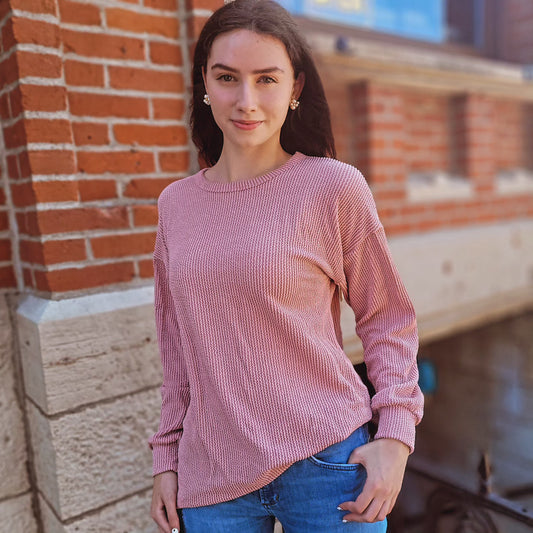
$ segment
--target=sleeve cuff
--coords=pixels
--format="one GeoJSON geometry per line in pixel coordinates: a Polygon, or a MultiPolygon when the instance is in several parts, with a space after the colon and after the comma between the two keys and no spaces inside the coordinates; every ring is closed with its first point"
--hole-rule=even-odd
{"type": "Polygon", "coordinates": [[[385,438],[390,438],[398,440],[402,442],[408,446],[410,450],[410,454],[414,452],[416,417],[412,412],[402,407],[382,407],[379,411],[379,418],[378,429],[374,439],[385,438]]]}
{"type": "Polygon", "coordinates": [[[165,445],[151,445],[153,456],[153,461],[152,474],[153,476],[166,471],[173,471],[177,473],[178,469],[178,444],[176,443],[165,445]]]}

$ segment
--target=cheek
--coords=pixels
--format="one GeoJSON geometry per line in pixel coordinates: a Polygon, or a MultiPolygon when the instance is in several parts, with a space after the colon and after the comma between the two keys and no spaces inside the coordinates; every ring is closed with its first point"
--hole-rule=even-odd
{"type": "Polygon", "coordinates": [[[288,109],[290,98],[290,93],[280,92],[280,93],[269,95],[264,99],[264,105],[277,114],[284,114],[288,109]]]}

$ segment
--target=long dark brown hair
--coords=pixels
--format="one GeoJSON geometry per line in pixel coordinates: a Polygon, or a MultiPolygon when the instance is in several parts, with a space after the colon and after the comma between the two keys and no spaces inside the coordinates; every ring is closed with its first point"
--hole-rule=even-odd
{"type": "Polygon", "coordinates": [[[281,129],[280,140],[282,147],[288,153],[293,154],[298,151],[307,155],[331,157],[335,158],[336,154],[329,109],[325,96],[323,86],[315,65],[308,45],[300,34],[292,17],[282,6],[272,0],[235,0],[216,10],[207,21],[200,34],[195,48],[192,73],[193,91],[190,113],[190,124],[193,142],[197,146],[201,158],[209,165],[214,165],[221,155],[223,144],[223,134],[215,121],[210,108],[203,101],[205,89],[201,71],[206,68],[210,51],[215,38],[224,33],[240,29],[245,29],[276,38],[285,46],[293,68],[295,79],[301,71],[305,73],[305,84],[299,99],[301,105],[294,111],[290,110],[281,129]]]}

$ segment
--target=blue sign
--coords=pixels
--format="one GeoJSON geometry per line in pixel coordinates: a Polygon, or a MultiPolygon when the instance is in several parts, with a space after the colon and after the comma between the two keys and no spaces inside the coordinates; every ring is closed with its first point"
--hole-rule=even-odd
{"type": "Polygon", "coordinates": [[[444,42],[444,0],[276,0],[293,14],[336,22],[346,25],[352,25],[412,38],[436,42],[444,42]]]}

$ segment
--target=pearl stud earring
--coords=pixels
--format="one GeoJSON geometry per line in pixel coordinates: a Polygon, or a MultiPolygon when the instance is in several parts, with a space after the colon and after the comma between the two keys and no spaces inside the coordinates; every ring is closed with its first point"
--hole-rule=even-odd
{"type": "Polygon", "coordinates": [[[291,110],[295,110],[298,107],[300,103],[297,99],[293,98],[292,98],[290,102],[289,106],[291,110]]]}
{"type": "Polygon", "coordinates": [[[210,105],[210,99],[208,94],[206,92],[203,99],[203,101],[206,105],[210,105]]]}

